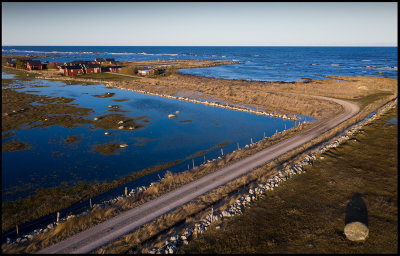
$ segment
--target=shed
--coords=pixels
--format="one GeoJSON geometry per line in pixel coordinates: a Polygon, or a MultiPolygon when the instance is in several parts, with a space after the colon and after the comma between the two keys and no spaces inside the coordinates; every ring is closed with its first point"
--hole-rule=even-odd
{"type": "Polygon", "coordinates": [[[26,66],[27,70],[42,70],[42,64],[40,60],[27,60],[26,62],[26,66]]]}
{"type": "Polygon", "coordinates": [[[149,75],[150,74],[150,70],[138,70],[138,75],[144,75],[142,76],[146,75],[149,75]]]}
{"type": "Polygon", "coordinates": [[[83,66],[78,65],[74,65],[72,66],[65,66],[64,69],[64,74],[68,76],[70,75],[74,75],[83,74],[84,72],[83,68],[81,67],[83,66]]]}
{"type": "Polygon", "coordinates": [[[101,65],[99,64],[84,64],[83,66],[85,73],[100,73],[101,71],[101,65]]]}
{"type": "Polygon", "coordinates": [[[110,72],[119,72],[121,70],[122,66],[112,66],[108,67],[110,72]]]}

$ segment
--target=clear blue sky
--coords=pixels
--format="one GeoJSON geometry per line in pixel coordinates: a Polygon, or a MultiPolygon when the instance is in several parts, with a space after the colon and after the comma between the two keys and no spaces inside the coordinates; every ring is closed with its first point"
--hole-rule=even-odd
{"type": "Polygon", "coordinates": [[[107,2],[2,2],[2,45],[94,45],[169,46],[397,46],[397,2],[216,2],[107,2]]]}

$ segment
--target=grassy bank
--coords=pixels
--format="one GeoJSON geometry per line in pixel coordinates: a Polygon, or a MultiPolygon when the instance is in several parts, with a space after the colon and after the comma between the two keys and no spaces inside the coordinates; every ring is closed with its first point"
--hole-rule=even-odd
{"type": "Polygon", "coordinates": [[[178,253],[396,253],[398,248],[398,208],[397,204],[398,188],[397,182],[398,172],[398,125],[386,122],[391,118],[399,116],[396,108],[387,113],[379,120],[365,127],[364,132],[336,148],[326,151],[313,165],[308,167],[306,173],[295,177],[285,182],[275,190],[267,192],[265,198],[256,202],[241,215],[224,222],[219,230],[213,229],[209,230],[187,245],[182,246],[178,253]],[[347,240],[343,233],[346,215],[346,208],[353,197],[359,195],[367,206],[368,218],[369,236],[365,242],[358,243],[347,240]]]}
{"type": "MultiPolygon", "coordinates": [[[[287,136],[292,136],[300,131],[303,127],[299,127],[291,131],[272,138],[268,139],[252,148],[235,152],[218,161],[206,165],[191,172],[186,172],[180,175],[167,175],[163,182],[156,186],[135,197],[122,200],[115,205],[110,206],[104,209],[97,209],[87,216],[81,217],[76,220],[72,219],[60,225],[56,230],[43,234],[39,235],[29,243],[17,249],[20,252],[33,252],[39,248],[42,248],[82,230],[114,216],[123,211],[141,204],[165,193],[173,189],[219,169],[280,141],[287,136]]],[[[225,191],[216,193],[203,197],[194,203],[164,217],[145,227],[138,232],[126,236],[121,240],[116,243],[122,246],[109,245],[117,252],[127,252],[147,239],[180,220],[183,220],[191,214],[199,211],[228,193],[245,184],[253,178],[244,177],[240,182],[235,182],[227,187],[225,191]]],[[[364,97],[353,99],[359,101],[365,101],[364,109],[373,109],[382,104],[387,98],[391,97],[391,93],[387,92],[383,94],[376,93],[376,96],[370,98],[364,97]]],[[[381,83],[385,83],[390,89],[393,83],[393,80],[382,80],[381,83]]],[[[243,94],[255,93],[258,87],[254,89],[246,92],[243,94]]],[[[149,89],[153,88],[151,83],[142,86],[149,89]]],[[[196,88],[189,85],[186,89],[181,87],[183,90],[196,88]]],[[[268,167],[263,170],[263,174],[269,171],[268,167]]],[[[215,81],[211,78],[209,86],[215,81]]],[[[342,96],[346,98],[343,90],[342,96]]],[[[230,81],[235,84],[238,81],[230,81]]],[[[212,86],[217,88],[218,84],[212,86]]],[[[341,127],[335,132],[340,131],[341,127]]],[[[224,90],[224,88],[216,90],[224,90]]],[[[290,99],[289,96],[286,100],[290,99]]],[[[268,99],[268,96],[264,96],[268,99]]]]}

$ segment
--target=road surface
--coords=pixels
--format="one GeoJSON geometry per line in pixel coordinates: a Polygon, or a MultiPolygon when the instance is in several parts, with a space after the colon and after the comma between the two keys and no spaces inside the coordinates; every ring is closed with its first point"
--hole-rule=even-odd
{"type": "Polygon", "coordinates": [[[212,190],[252,170],[317,137],[353,116],[359,111],[359,107],[355,104],[343,100],[330,98],[319,96],[314,96],[319,98],[331,100],[343,106],[343,111],[338,115],[306,131],[286,140],[272,146],[222,169],[214,173],[208,175],[198,180],[185,185],[158,198],[123,213],[115,217],[77,234],[58,243],[38,251],[37,253],[88,253],[130,232],[164,214],[172,210],[185,204],[199,196],[212,190]]]}

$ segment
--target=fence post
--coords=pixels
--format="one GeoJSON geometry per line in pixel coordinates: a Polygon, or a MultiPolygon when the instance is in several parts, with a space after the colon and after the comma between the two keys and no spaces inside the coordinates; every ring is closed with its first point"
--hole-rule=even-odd
{"type": "Polygon", "coordinates": [[[59,222],[60,214],[60,212],[57,212],[57,224],[59,222]]]}
{"type": "Polygon", "coordinates": [[[221,154],[223,157],[223,149],[221,147],[221,154]]]}
{"type": "Polygon", "coordinates": [[[240,149],[239,144],[239,142],[237,142],[237,146],[238,150],[240,149]]]}
{"type": "Polygon", "coordinates": [[[251,144],[253,144],[253,141],[251,137],[251,144]]]}
{"type": "Polygon", "coordinates": [[[128,193],[127,187],[125,187],[125,197],[127,197],[128,193]]]}
{"type": "Polygon", "coordinates": [[[16,225],[16,230],[17,238],[19,234],[18,225],[16,225]]]}
{"type": "Polygon", "coordinates": [[[213,215],[213,205],[211,208],[211,223],[213,223],[214,216],[213,215]]]}
{"type": "Polygon", "coordinates": [[[194,229],[194,238],[197,239],[197,231],[198,225],[196,222],[194,229]]]}
{"type": "Polygon", "coordinates": [[[90,197],[90,207],[92,210],[92,199],[90,197]]]}
{"type": "Polygon", "coordinates": [[[193,170],[195,166],[194,162],[194,159],[192,159],[193,165],[193,170]]]}

